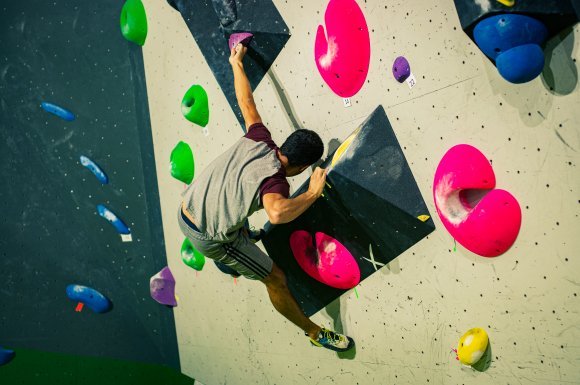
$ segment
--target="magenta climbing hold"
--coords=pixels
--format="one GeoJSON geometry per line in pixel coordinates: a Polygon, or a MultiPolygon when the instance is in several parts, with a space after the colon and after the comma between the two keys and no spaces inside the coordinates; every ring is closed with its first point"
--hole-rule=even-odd
{"type": "Polygon", "coordinates": [[[352,97],[361,89],[367,76],[370,62],[370,42],[368,29],[364,15],[355,0],[330,0],[327,6],[325,14],[326,36],[324,26],[320,25],[318,27],[315,44],[315,57],[316,65],[323,79],[334,93],[344,98],[352,97]]]}
{"type": "Polygon", "coordinates": [[[392,71],[393,75],[397,81],[401,83],[405,81],[411,74],[410,65],[407,59],[402,56],[398,56],[395,60],[392,67],[392,71]]]}
{"type": "Polygon", "coordinates": [[[177,304],[175,293],[175,280],[168,266],[166,266],[159,272],[150,279],[150,293],[152,298],[156,301],[161,304],[170,306],[174,307],[178,305],[177,304]]]}
{"type": "Polygon", "coordinates": [[[466,144],[461,144],[453,147],[444,155],[437,168],[434,179],[433,194],[437,211],[441,220],[448,231],[455,240],[469,250],[479,255],[487,257],[494,257],[502,254],[508,250],[516,240],[521,224],[521,210],[517,201],[509,192],[499,189],[495,189],[496,183],[495,175],[490,163],[482,153],[474,147],[466,144]]]}
{"type": "Polygon", "coordinates": [[[360,281],[360,269],[355,259],[345,246],[333,237],[321,232],[316,232],[314,241],[307,231],[299,230],[292,233],[290,237],[290,247],[295,258],[300,267],[311,277],[329,286],[340,289],[350,289],[356,286],[360,281]]]}
{"type": "Polygon", "coordinates": [[[246,47],[249,45],[253,37],[253,34],[245,32],[240,32],[242,33],[234,33],[230,35],[228,43],[230,50],[237,46],[239,44],[241,44],[246,47]]]}

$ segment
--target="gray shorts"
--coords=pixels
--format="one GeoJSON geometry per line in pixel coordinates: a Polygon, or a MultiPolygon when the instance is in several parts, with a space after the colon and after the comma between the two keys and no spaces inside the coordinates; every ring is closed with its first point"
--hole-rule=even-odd
{"type": "Polygon", "coordinates": [[[258,280],[262,280],[271,273],[273,265],[272,259],[255,245],[249,238],[242,228],[230,242],[219,242],[211,239],[207,234],[201,233],[181,211],[181,206],[178,212],[178,222],[182,232],[190,240],[194,247],[206,257],[222,263],[232,268],[242,275],[249,279],[258,280]]]}

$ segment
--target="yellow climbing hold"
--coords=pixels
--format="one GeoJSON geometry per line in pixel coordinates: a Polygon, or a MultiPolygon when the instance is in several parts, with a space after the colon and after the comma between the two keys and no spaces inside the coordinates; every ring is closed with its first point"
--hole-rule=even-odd
{"type": "Polygon", "coordinates": [[[430,220],[430,216],[428,215],[421,215],[417,217],[417,218],[423,222],[426,222],[429,218],[430,220]]]}
{"type": "Polygon", "coordinates": [[[515,5],[515,0],[496,0],[500,3],[508,7],[511,7],[515,5]]]}
{"type": "Polygon", "coordinates": [[[333,167],[342,157],[360,130],[360,126],[338,147],[333,156],[330,167],[333,167]]]}
{"type": "Polygon", "coordinates": [[[457,349],[457,354],[459,361],[466,365],[472,365],[476,363],[481,359],[487,348],[489,339],[485,330],[481,328],[474,328],[467,331],[460,339],[457,349]]]}

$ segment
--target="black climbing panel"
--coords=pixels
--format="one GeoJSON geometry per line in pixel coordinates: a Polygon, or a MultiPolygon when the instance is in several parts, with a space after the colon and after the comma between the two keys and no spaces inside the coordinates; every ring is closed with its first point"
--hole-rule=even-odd
{"type": "Polygon", "coordinates": [[[228,60],[230,53],[228,46],[229,34],[237,32],[250,32],[255,36],[249,46],[244,63],[244,68],[248,77],[252,90],[256,88],[290,37],[289,29],[271,0],[236,1],[232,0],[197,1],[183,0],[169,0],[167,2],[180,12],[205,58],[245,133],[242,115],[236,100],[234,88],[232,71],[228,60]]]}
{"type": "MultiPolygon", "coordinates": [[[[263,242],[269,254],[287,275],[290,289],[307,315],[312,315],[341,295],[346,290],[332,288],[313,279],[304,272],[295,260],[289,245],[290,235],[297,230],[304,230],[310,233],[323,232],[335,238],[347,248],[356,259],[361,272],[361,281],[374,273],[376,269],[389,262],[433,231],[435,227],[431,218],[424,221],[417,218],[430,215],[383,108],[379,106],[361,126],[358,133],[340,159],[331,170],[327,179],[331,187],[325,189],[324,196],[292,223],[273,226],[267,224],[263,242]],[[378,263],[372,264],[373,259],[378,263]]],[[[308,187],[308,179],[294,195],[302,194],[308,187]]],[[[330,165],[333,156],[329,156],[322,167],[330,165]]]]}
{"type": "Polygon", "coordinates": [[[515,13],[527,15],[535,18],[543,22],[548,29],[549,37],[552,37],[564,29],[574,24],[578,21],[578,17],[574,9],[573,3],[578,3],[578,0],[516,0],[513,6],[509,7],[495,0],[482,1],[466,0],[454,0],[462,29],[473,39],[472,31],[475,26],[480,20],[490,16],[502,13],[515,13]]]}
{"type": "Polygon", "coordinates": [[[141,48],[125,40],[120,32],[119,17],[123,2],[116,0],[83,1],[67,0],[5,2],[0,9],[0,108],[0,174],[1,178],[0,265],[0,346],[164,364],[179,368],[174,318],[171,310],[156,303],[149,297],[149,278],[167,264],[162,229],[143,63],[141,48]],[[72,283],[93,287],[110,298],[114,307],[109,313],[96,314],[86,307],[79,313],[75,311],[76,304],[67,298],[65,288],[72,283]],[[131,227],[133,242],[123,243],[114,228],[96,213],[98,203],[106,204],[131,227]],[[109,185],[102,185],[79,161],[80,154],[88,156],[100,165],[109,177],[109,185]],[[75,121],[67,122],[42,110],[40,105],[45,100],[67,108],[77,116],[75,121]]]}

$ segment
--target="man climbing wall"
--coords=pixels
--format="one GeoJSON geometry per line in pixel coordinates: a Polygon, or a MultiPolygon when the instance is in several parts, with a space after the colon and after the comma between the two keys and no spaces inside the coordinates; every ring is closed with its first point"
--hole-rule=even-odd
{"type": "Polygon", "coordinates": [[[307,210],[321,195],[325,184],[326,174],[322,168],[316,168],[311,177],[308,191],[289,200],[289,184],[285,178],[298,175],[322,157],[324,143],[314,131],[303,129],[293,132],[279,149],[275,144],[268,129],[263,125],[255,104],[249,82],[244,70],[243,59],[248,48],[239,43],[231,52],[229,60],[233,71],[235,93],[248,132],[222,155],[218,157],[188,186],[183,195],[184,199],[179,210],[178,219],[181,230],[201,253],[219,263],[223,263],[247,278],[261,281],[265,284],[273,306],[285,317],[303,330],[313,345],[337,351],[347,351],[355,345],[353,339],[314,324],[301,310],[288,288],[285,275],[269,256],[260,250],[250,239],[244,224],[249,216],[261,208],[265,209],[272,224],[289,223],[307,210]]]}

